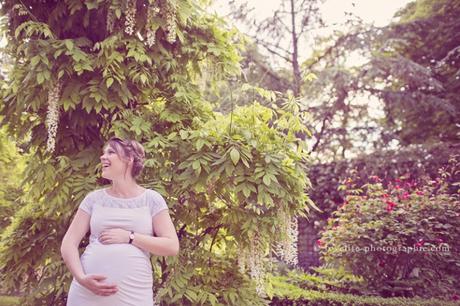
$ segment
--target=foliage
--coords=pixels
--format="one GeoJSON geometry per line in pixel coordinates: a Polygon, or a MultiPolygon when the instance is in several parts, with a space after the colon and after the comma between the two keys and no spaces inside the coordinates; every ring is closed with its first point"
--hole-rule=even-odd
{"type": "MultiPolygon", "coordinates": [[[[415,183],[423,177],[436,178],[438,170],[448,164],[449,158],[458,151],[458,145],[451,143],[439,143],[433,146],[423,145],[414,145],[396,150],[388,149],[365,155],[363,154],[353,159],[310,165],[309,170],[313,187],[310,193],[312,199],[322,211],[321,213],[314,211],[315,218],[319,223],[316,229],[320,230],[326,225],[324,221],[331,217],[333,212],[337,210],[344,201],[346,195],[344,190],[337,187],[349,177],[355,175],[355,184],[360,185],[364,185],[370,176],[377,176],[382,179],[381,183],[385,189],[391,182],[402,177],[406,180],[415,183]]],[[[456,193],[456,189],[450,184],[449,193],[456,193]]],[[[448,178],[450,183],[454,183],[452,178],[448,178]]]]}
{"type": "Polygon", "coordinates": [[[5,306],[9,306],[20,305],[19,302],[19,298],[8,296],[0,296],[0,305],[5,306]]]}
{"type": "Polygon", "coordinates": [[[418,306],[425,305],[427,306],[458,305],[458,302],[437,299],[403,298],[399,297],[389,298],[384,298],[376,296],[363,296],[325,291],[304,289],[292,283],[288,277],[284,276],[272,276],[270,279],[273,297],[271,299],[271,305],[310,305],[333,306],[353,306],[351,305],[382,306],[390,305],[399,306],[403,305],[410,306],[418,306]]]}
{"type": "Polygon", "coordinates": [[[25,157],[21,156],[14,144],[11,142],[6,133],[6,129],[2,128],[0,131],[0,234],[11,222],[11,217],[16,210],[22,205],[18,199],[21,193],[19,186],[21,176],[25,166],[25,157]]]}
{"type": "Polygon", "coordinates": [[[407,296],[440,297],[460,293],[460,289],[456,280],[460,269],[460,247],[459,243],[460,233],[460,220],[459,193],[451,194],[447,192],[449,178],[453,178],[458,185],[460,164],[458,155],[451,158],[447,167],[440,169],[440,175],[437,179],[417,184],[403,179],[397,180],[384,189],[377,176],[370,177],[375,181],[360,186],[355,184],[354,178],[349,178],[341,188],[347,192],[346,200],[339,210],[334,213],[319,243],[323,259],[328,266],[341,266],[355,275],[363,277],[367,281],[364,285],[371,293],[386,296],[402,295],[407,296]]]}
{"type": "Polygon", "coordinates": [[[343,293],[360,293],[350,288],[359,288],[363,280],[363,279],[345,271],[342,266],[335,269],[320,267],[315,267],[312,273],[306,273],[302,270],[292,269],[284,273],[275,273],[276,275],[283,276],[283,279],[286,279],[288,283],[293,284],[303,289],[318,291],[331,291],[343,293]]]}
{"type": "Polygon", "coordinates": [[[323,120],[319,129],[315,130],[315,150],[324,153],[326,149],[332,151],[328,155],[344,157],[347,150],[353,151],[355,144],[373,144],[359,149],[381,149],[390,145],[431,144],[456,141],[458,135],[458,116],[460,104],[457,96],[460,63],[459,58],[458,33],[460,26],[458,17],[460,5],[458,0],[433,1],[429,0],[420,0],[410,4],[398,14],[400,20],[388,26],[380,28],[354,22],[346,33],[339,32],[318,42],[318,50],[308,59],[302,65],[304,75],[315,74],[318,78],[305,84],[306,100],[308,104],[307,110],[313,114],[315,123],[323,120]],[[352,57],[360,56],[362,60],[353,62],[346,60],[352,57]],[[382,120],[376,114],[376,109],[385,116],[382,120]],[[366,103],[359,102],[364,98],[366,103]]]}
{"type": "Polygon", "coordinates": [[[244,23],[248,35],[257,47],[260,47],[268,51],[272,58],[276,58],[289,65],[289,71],[283,76],[273,71],[264,63],[257,60],[257,53],[253,52],[248,52],[255,55],[253,63],[260,67],[266,73],[270,73],[270,76],[278,83],[287,85],[294,96],[298,98],[301,93],[302,78],[300,68],[300,58],[303,57],[301,44],[308,39],[307,35],[312,35],[314,29],[325,25],[319,13],[319,8],[321,1],[316,0],[304,1],[292,0],[290,1],[279,1],[278,7],[274,11],[272,16],[260,21],[254,16],[250,16],[250,9],[248,9],[246,2],[237,7],[235,2],[230,2],[231,11],[230,13],[234,19],[244,23]]]}
{"type": "MultiPolygon", "coordinates": [[[[177,257],[152,257],[155,276],[155,291],[164,304],[263,304],[254,278],[264,276],[252,273],[261,269],[252,265],[250,278],[244,269],[235,270],[236,261],[244,250],[262,260],[271,244],[284,238],[279,213],[305,216],[313,204],[304,191],[310,187],[303,165],[308,158],[303,145],[294,135],[304,129],[300,123],[298,105],[289,98],[283,107],[273,111],[255,103],[225,116],[212,112],[212,106],[202,99],[199,86],[204,61],[214,72],[210,82],[238,73],[239,35],[216,17],[206,15],[196,1],[160,1],[160,14],[152,18],[146,14],[148,1],[68,1],[23,1],[24,5],[11,1],[2,1],[3,26],[8,34],[8,52],[12,65],[2,84],[1,122],[16,141],[25,137],[30,140],[20,144],[25,153],[30,154],[20,186],[23,205],[15,214],[11,224],[4,230],[0,246],[0,275],[2,284],[10,291],[22,289],[25,296],[24,305],[64,305],[71,277],[59,254],[60,242],[79,203],[86,194],[106,183],[100,176],[100,155],[103,143],[111,136],[130,137],[142,142],[146,150],[145,170],[138,181],[145,187],[157,190],[166,198],[180,240],[181,252],[177,257]],[[50,135],[47,120],[52,105],[59,110],[56,135],[50,135]],[[46,143],[55,137],[55,148],[50,150],[46,143]],[[124,10],[126,3],[137,3],[135,14],[132,6],[124,10]],[[151,44],[152,30],[157,39],[151,44]],[[258,245],[254,236],[260,234],[258,245]]],[[[86,238],[80,246],[80,252],[88,242],[86,238]]]]}

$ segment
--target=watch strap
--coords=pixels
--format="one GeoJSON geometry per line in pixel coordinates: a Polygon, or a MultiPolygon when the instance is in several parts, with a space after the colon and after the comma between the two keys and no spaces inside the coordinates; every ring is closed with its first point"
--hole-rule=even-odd
{"type": "Polygon", "coordinates": [[[132,244],[133,239],[134,235],[134,231],[131,231],[129,237],[129,244],[132,244]]]}

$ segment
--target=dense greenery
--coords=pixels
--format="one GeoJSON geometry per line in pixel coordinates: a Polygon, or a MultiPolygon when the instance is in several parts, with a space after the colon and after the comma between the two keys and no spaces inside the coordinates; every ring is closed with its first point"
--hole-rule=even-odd
{"type": "Polygon", "coordinates": [[[459,195],[447,193],[448,183],[446,178],[458,177],[460,163],[458,155],[452,157],[448,166],[442,169],[437,180],[411,182],[402,178],[390,183],[388,187],[384,189],[378,176],[371,177],[371,181],[363,185],[357,185],[351,176],[341,187],[347,191],[347,197],[339,210],[333,213],[319,243],[325,264],[329,266],[343,267],[352,273],[365,279],[362,292],[384,296],[399,296],[444,297],[460,294],[460,288],[456,280],[460,271],[460,222],[459,195]]]}
{"type": "MultiPolygon", "coordinates": [[[[448,164],[449,158],[458,151],[459,146],[454,143],[439,143],[433,146],[425,145],[415,145],[406,147],[396,150],[387,149],[369,154],[363,154],[355,158],[328,163],[315,163],[309,167],[309,171],[313,188],[310,194],[313,201],[317,203],[322,212],[313,211],[318,224],[317,229],[322,230],[327,220],[339,207],[345,200],[346,194],[344,190],[338,187],[349,177],[354,176],[356,185],[360,186],[366,184],[371,176],[377,176],[382,179],[381,184],[385,189],[389,184],[402,177],[409,181],[417,181],[424,177],[434,179],[438,176],[438,170],[448,164]]],[[[455,194],[457,189],[452,187],[456,177],[446,178],[450,184],[449,193],[455,194]]]]}
{"type": "MultiPolygon", "coordinates": [[[[436,182],[437,171],[458,148],[459,78],[459,0],[417,0],[398,12],[399,21],[380,29],[352,20],[348,31],[317,41],[318,50],[300,66],[299,40],[316,19],[318,1],[311,1],[309,8],[286,33],[293,34],[292,49],[286,52],[290,69],[273,69],[258,50],[266,41],[249,42],[221,18],[205,13],[206,0],[26,0],[22,1],[2,0],[0,24],[8,42],[1,55],[0,104],[0,270],[1,294],[21,294],[23,305],[64,305],[71,277],[59,254],[60,241],[80,201],[89,192],[109,182],[100,178],[100,155],[104,142],[111,136],[135,138],[145,146],[147,157],[140,184],[159,191],[166,199],[180,240],[181,250],[177,257],[152,256],[156,296],[163,304],[260,305],[451,305],[445,299],[458,299],[459,249],[458,170],[436,182]],[[325,250],[326,267],[311,269],[311,274],[284,273],[296,263],[295,217],[308,217],[318,230],[331,218],[320,245],[325,250]],[[436,245],[440,243],[451,246],[446,254],[333,253],[340,245],[436,245]],[[272,277],[262,272],[269,267],[273,246],[282,246],[280,256],[287,264],[272,277]],[[366,63],[350,66],[346,59],[360,53],[366,63]],[[444,300],[410,298],[382,298],[395,295],[437,297],[444,300]],[[373,108],[381,105],[383,118],[372,117],[373,108]],[[307,148],[305,138],[314,135],[315,142],[307,148]],[[386,149],[396,143],[401,146],[395,151],[386,149]],[[355,159],[347,159],[349,151],[355,153],[355,159]],[[422,178],[435,183],[424,186],[422,178]],[[345,181],[348,188],[336,188],[345,181]],[[336,211],[345,198],[347,204],[336,211]],[[316,202],[322,211],[314,211],[316,202]]],[[[276,23],[258,25],[282,37],[276,13],[276,23]]],[[[88,244],[87,237],[81,242],[80,251],[88,244]]],[[[18,300],[0,297],[12,304],[18,300]]],[[[297,9],[291,6],[291,18],[297,9]]]]}
{"type": "MultiPolygon", "coordinates": [[[[297,279],[304,277],[298,273],[291,273],[287,276],[274,276],[269,279],[272,287],[271,295],[272,293],[271,305],[297,305],[332,306],[352,306],[356,305],[371,306],[388,306],[392,305],[397,306],[430,306],[459,305],[455,300],[449,301],[432,298],[428,299],[395,297],[391,298],[384,298],[377,296],[364,296],[334,292],[330,290],[313,290],[308,288],[304,288],[297,279]]],[[[319,285],[322,281],[317,281],[319,285]]]]}
{"type": "Polygon", "coordinates": [[[390,145],[406,146],[412,144],[431,144],[456,141],[459,132],[458,117],[460,111],[459,90],[459,35],[460,23],[458,18],[460,5],[458,0],[419,0],[409,5],[398,14],[399,20],[385,27],[374,27],[357,21],[351,22],[346,32],[337,31],[331,37],[320,40],[313,55],[302,64],[304,75],[315,74],[318,78],[305,84],[305,94],[306,108],[312,115],[314,120],[306,124],[310,128],[317,126],[314,135],[317,140],[314,149],[322,155],[326,153],[335,160],[347,157],[346,152],[360,153],[364,151],[382,150],[390,145]]]}
{"type": "MultiPolygon", "coordinates": [[[[297,101],[286,100],[282,107],[274,111],[256,104],[224,116],[213,112],[211,105],[202,99],[200,89],[202,66],[213,67],[210,82],[238,73],[238,35],[216,17],[205,14],[199,2],[191,1],[68,1],[23,1],[24,6],[14,1],[2,1],[3,26],[8,38],[7,54],[13,64],[2,84],[2,123],[24,152],[30,155],[20,184],[24,206],[15,213],[13,222],[4,230],[0,247],[0,280],[7,290],[21,290],[26,296],[24,303],[32,305],[64,305],[71,276],[60,257],[59,244],[74,212],[85,194],[101,185],[99,157],[104,142],[112,135],[134,138],[144,144],[147,153],[146,168],[139,182],[146,187],[158,190],[167,200],[180,239],[181,249],[179,256],[171,258],[153,257],[157,297],[165,303],[252,304],[263,304],[261,288],[262,274],[259,266],[250,265],[252,280],[244,270],[234,269],[238,261],[256,258],[260,266],[270,244],[285,238],[285,218],[281,223],[280,216],[306,215],[313,204],[304,191],[310,186],[303,165],[308,158],[303,145],[296,140],[295,133],[301,130],[297,101]],[[249,254],[244,259],[241,252],[247,249],[249,254]]],[[[264,99],[284,99],[274,93],[264,92],[264,99]]]]}
{"type": "Polygon", "coordinates": [[[15,146],[14,142],[7,136],[5,127],[0,130],[0,182],[2,187],[0,189],[0,232],[10,224],[14,212],[18,210],[23,203],[20,197],[22,192],[19,186],[21,175],[24,170],[26,157],[20,154],[15,146]]]}

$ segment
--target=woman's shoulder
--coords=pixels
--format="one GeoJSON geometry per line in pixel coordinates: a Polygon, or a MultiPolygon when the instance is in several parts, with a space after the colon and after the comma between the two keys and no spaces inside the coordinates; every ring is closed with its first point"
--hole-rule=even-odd
{"type": "Polygon", "coordinates": [[[88,192],[86,196],[87,197],[95,198],[98,197],[102,196],[104,193],[104,189],[106,189],[106,187],[101,187],[94,189],[88,192]]]}
{"type": "Polygon", "coordinates": [[[161,193],[155,189],[151,188],[144,188],[146,189],[145,192],[146,192],[148,196],[156,198],[161,197],[162,197],[161,193]]]}

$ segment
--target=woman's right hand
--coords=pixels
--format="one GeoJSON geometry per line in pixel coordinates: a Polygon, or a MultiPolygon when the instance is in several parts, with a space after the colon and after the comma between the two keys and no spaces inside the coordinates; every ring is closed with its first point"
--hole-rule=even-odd
{"type": "Polygon", "coordinates": [[[79,279],[78,282],[83,286],[94,293],[94,294],[104,296],[108,296],[114,294],[118,291],[118,289],[116,284],[107,284],[102,281],[106,279],[106,277],[105,276],[96,274],[88,274],[79,279]]]}

